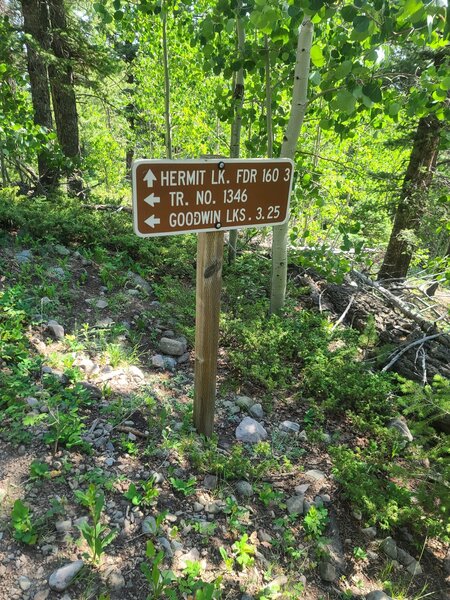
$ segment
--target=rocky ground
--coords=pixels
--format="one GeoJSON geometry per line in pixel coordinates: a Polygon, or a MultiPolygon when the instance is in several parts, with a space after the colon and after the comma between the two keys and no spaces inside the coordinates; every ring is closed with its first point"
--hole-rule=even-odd
{"type": "MultiPolygon", "coordinates": [[[[157,582],[171,569],[177,581],[166,586],[175,590],[175,598],[191,598],[200,585],[204,591],[197,599],[220,597],[211,582],[227,599],[276,598],[348,598],[387,599],[386,580],[396,592],[396,597],[449,599],[445,581],[450,572],[450,556],[444,545],[432,540],[418,547],[407,529],[397,531],[394,538],[362,521],[361,515],[342,498],[334,476],[328,449],[337,440],[360,443],[345,421],[314,422],[306,402],[299,402],[298,396],[274,395],[270,406],[258,396],[258,390],[243,382],[241,393],[228,392],[226,363],[221,360],[215,438],[211,443],[198,437],[192,429],[193,364],[192,347],[154,297],[150,283],[130,270],[117,285],[102,274],[99,262],[58,244],[39,253],[28,248],[4,247],[0,256],[4,270],[0,292],[21,281],[23,295],[31,295],[35,313],[27,332],[31,355],[42,357],[40,370],[29,373],[31,394],[21,396],[22,416],[5,412],[0,435],[0,598],[26,600],[108,598],[141,599],[158,597],[154,584],[143,576],[141,563],[154,564],[156,559],[145,555],[148,540],[163,553],[157,582]],[[92,483],[104,496],[100,522],[116,535],[95,565],[82,531],[93,519],[77,492],[85,492],[92,483]],[[17,515],[15,527],[12,517],[18,498],[30,512],[17,515]],[[36,536],[28,545],[20,534],[28,531],[36,536]],[[71,407],[78,409],[71,420],[63,422],[71,407]],[[52,399],[56,396],[65,405],[62,412],[52,399]],[[59,431],[49,443],[48,432],[59,431]],[[45,279],[48,295],[42,294],[45,279]],[[79,439],[70,439],[77,430],[79,439]]],[[[404,422],[392,423],[407,444],[411,434],[404,422]]],[[[8,375],[8,357],[3,357],[0,369],[8,375]]]]}

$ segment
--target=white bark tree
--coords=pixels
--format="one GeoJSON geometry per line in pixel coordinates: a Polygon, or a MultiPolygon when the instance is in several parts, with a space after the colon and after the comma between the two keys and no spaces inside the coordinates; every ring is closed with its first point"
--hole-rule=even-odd
{"type": "MultiPolygon", "coordinates": [[[[308,81],[310,66],[310,57],[313,34],[313,22],[308,18],[303,21],[299,31],[291,108],[290,116],[283,140],[280,157],[295,159],[296,148],[308,103],[307,99],[308,81]]],[[[270,309],[271,313],[279,313],[284,305],[286,292],[287,274],[287,247],[289,222],[273,227],[271,302],[270,309]]]]}

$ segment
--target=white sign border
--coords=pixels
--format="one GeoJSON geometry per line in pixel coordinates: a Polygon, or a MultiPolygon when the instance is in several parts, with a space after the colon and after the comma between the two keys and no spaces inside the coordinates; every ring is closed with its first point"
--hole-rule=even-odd
{"type": "Polygon", "coordinates": [[[293,186],[295,166],[293,160],[289,158],[264,158],[242,159],[222,158],[218,157],[216,158],[194,159],[178,159],[174,160],[166,159],[137,159],[132,162],[132,196],[133,228],[134,232],[137,236],[142,238],[155,237],[165,237],[173,235],[192,234],[211,232],[227,231],[239,229],[271,227],[285,224],[289,221],[290,215],[290,200],[293,186]],[[175,231],[167,232],[143,233],[138,230],[137,211],[137,191],[136,186],[137,182],[136,171],[139,166],[143,164],[170,164],[174,165],[179,164],[200,164],[219,163],[221,162],[225,164],[247,163],[278,163],[282,164],[289,163],[292,165],[292,175],[289,190],[287,204],[286,216],[282,221],[278,221],[273,223],[240,225],[227,227],[214,228],[202,228],[191,230],[175,231]]]}

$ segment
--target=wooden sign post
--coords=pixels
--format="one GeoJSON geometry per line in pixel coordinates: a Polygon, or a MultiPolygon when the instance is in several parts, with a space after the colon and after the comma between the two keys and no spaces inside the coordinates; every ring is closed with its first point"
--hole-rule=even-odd
{"type": "Polygon", "coordinates": [[[132,171],[134,232],[141,237],[163,236],[186,233],[198,233],[196,297],[196,322],[194,424],[199,433],[209,436],[213,433],[216,386],[224,231],[228,230],[282,224],[288,219],[289,199],[292,187],[293,163],[288,159],[256,159],[248,160],[215,158],[199,160],[138,160],[133,163],[132,171]]]}
{"type": "Polygon", "coordinates": [[[196,296],[196,318],[194,403],[193,412],[194,424],[198,432],[209,437],[213,431],[216,391],[217,359],[219,335],[220,305],[220,300],[222,281],[222,272],[224,235],[222,231],[203,233],[198,234],[197,255],[196,296]]]}

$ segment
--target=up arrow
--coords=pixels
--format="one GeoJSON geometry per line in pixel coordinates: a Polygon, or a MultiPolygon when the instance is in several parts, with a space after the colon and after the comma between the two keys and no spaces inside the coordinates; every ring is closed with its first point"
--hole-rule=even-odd
{"type": "Polygon", "coordinates": [[[153,173],[151,169],[149,169],[146,174],[143,180],[147,182],[147,187],[153,187],[153,182],[157,179],[155,175],[153,173]]]}
{"type": "Polygon", "coordinates": [[[154,195],[153,191],[150,195],[145,198],[144,197],[144,201],[152,207],[156,206],[155,205],[155,204],[160,203],[160,198],[154,195]]]}
{"type": "Polygon", "coordinates": [[[149,225],[149,226],[153,228],[156,226],[154,225],[160,224],[160,219],[155,217],[156,216],[152,215],[147,219],[146,218],[145,223],[149,225]]]}

